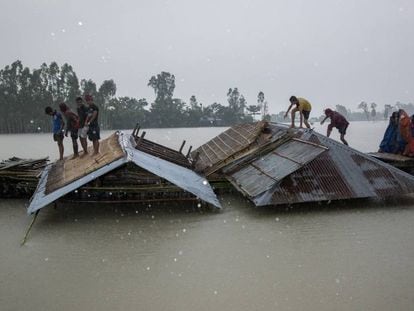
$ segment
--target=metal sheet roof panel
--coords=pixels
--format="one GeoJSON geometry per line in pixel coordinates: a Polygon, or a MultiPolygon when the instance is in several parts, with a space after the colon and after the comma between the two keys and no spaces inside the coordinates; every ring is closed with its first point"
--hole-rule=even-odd
{"type": "Polygon", "coordinates": [[[128,159],[137,165],[146,170],[169,181],[179,187],[193,194],[202,200],[209,203],[218,208],[221,208],[221,205],[207,180],[193,171],[186,168],[146,153],[136,149],[132,142],[133,141],[131,136],[125,134],[121,136],[122,143],[128,155],[128,159]]]}
{"type": "MultiPolygon", "coordinates": [[[[269,190],[253,198],[253,202],[258,206],[265,205],[295,203],[328,200],[374,197],[382,197],[405,194],[414,192],[414,177],[396,168],[371,157],[320,134],[310,130],[296,130],[301,139],[326,146],[330,149],[285,178],[269,190]]],[[[276,127],[279,125],[271,124],[276,127]]]]}
{"type": "Polygon", "coordinates": [[[254,197],[268,190],[278,183],[284,178],[295,171],[299,169],[305,164],[311,161],[323,152],[326,151],[326,147],[294,139],[292,139],[274,149],[274,150],[252,162],[227,177],[229,180],[249,196],[254,197]]]}

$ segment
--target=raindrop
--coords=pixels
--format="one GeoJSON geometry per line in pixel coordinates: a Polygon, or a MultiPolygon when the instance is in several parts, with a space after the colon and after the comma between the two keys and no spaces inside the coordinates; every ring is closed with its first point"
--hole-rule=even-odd
{"type": "Polygon", "coordinates": [[[197,206],[199,208],[201,208],[201,203],[198,203],[197,206]]]}
{"type": "Polygon", "coordinates": [[[145,269],[148,271],[150,271],[150,267],[149,266],[145,269]]]}
{"type": "Polygon", "coordinates": [[[81,22],[80,20],[78,23],[79,26],[82,26],[83,24],[82,20],[81,22]]]}
{"type": "Polygon", "coordinates": [[[186,231],[185,227],[183,230],[182,228],[182,232],[185,233],[186,231]]]}
{"type": "Polygon", "coordinates": [[[205,179],[203,182],[204,185],[207,185],[208,183],[205,179]]]}
{"type": "Polygon", "coordinates": [[[46,261],[48,261],[50,259],[47,257],[43,259],[46,261]]]}

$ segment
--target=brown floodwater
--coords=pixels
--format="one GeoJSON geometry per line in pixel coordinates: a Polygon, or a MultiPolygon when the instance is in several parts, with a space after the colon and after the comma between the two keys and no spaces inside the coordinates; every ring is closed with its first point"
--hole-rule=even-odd
{"type": "MultiPolygon", "coordinates": [[[[21,247],[20,243],[31,220],[25,211],[26,200],[0,200],[0,310],[412,310],[414,303],[414,197],[407,196],[384,201],[364,200],[282,207],[256,208],[244,198],[237,194],[221,195],[222,212],[214,212],[189,205],[172,204],[152,205],[79,205],[59,204],[57,208],[47,207],[41,211],[26,244],[21,247]]],[[[28,135],[0,135],[0,158],[4,159],[13,155],[24,157],[39,157],[47,154],[56,159],[57,151],[48,133],[28,135]]],[[[197,146],[220,132],[220,128],[158,129],[148,131],[148,137],[178,149],[183,138],[197,146]]],[[[375,150],[386,126],[385,122],[356,122],[351,124],[348,138],[351,145],[363,151],[375,150]]]]}

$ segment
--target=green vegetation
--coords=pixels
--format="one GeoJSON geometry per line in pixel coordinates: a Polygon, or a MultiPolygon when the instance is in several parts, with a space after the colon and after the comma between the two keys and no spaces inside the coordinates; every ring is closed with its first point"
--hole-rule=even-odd
{"type": "MultiPolygon", "coordinates": [[[[256,105],[248,105],[244,97],[237,88],[230,88],[227,93],[227,105],[215,102],[209,105],[204,105],[198,101],[195,95],[191,96],[188,103],[181,99],[174,98],[175,76],[165,71],[149,78],[148,86],[154,90],[155,98],[151,104],[144,98],[116,97],[117,86],[113,80],[106,80],[98,87],[94,81],[85,79],[79,80],[72,67],[66,63],[60,67],[57,63],[43,64],[37,69],[30,70],[17,60],[0,71],[0,133],[49,132],[51,125],[50,119],[44,112],[44,107],[49,106],[57,108],[59,103],[65,102],[75,110],[75,97],[91,94],[100,109],[100,124],[102,129],[124,129],[133,128],[136,123],[140,123],[141,127],[187,127],[210,126],[228,126],[236,123],[251,122],[255,116],[260,115],[265,119],[280,122],[290,122],[283,118],[285,110],[270,117],[267,110],[268,105],[263,92],[258,93],[256,105]]],[[[414,105],[397,102],[395,105],[385,105],[383,111],[377,111],[377,105],[373,103],[369,104],[362,102],[356,107],[357,111],[353,111],[341,105],[336,105],[335,109],[342,114],[350,121],[373,120],[387,119],[393,109],[405,109],[410,115],[414,113],[414,105]]],[[[311,115],[316,120],[322,117],[311,115]]]]}
{"type": "Polygon", "coordinates": [[[242,122],[251,122],[260,108],[253,106],[248,107],[245,99],[237,88],[229,89],[227,94],[228,106],[217,103],[206,105],[199,103],[194,95],[189,99],[188,104],[180,98],[174,98],[175,76],[167,72],[163,72],[149,79],[148,86],[154,90],[155,98],[154,102],[150,103],[144,98],[138,99],[130,97],[116,97],[117,86],[113,80],[106,80],[98,87],[94,81],[85,79],[79,80],[72,67],[66,63],[61,67],[55,62],[48,64],[42,64],[39,69],[30,70],[18,60],[0,71],[0,133],[46,132],[50,130],[50,118],[43,112],[46,105],[57,109],[59,103],[64,102],[68,104],[75,110],[75,97],[87,94],[92,95],[96,104],[100,107],[100,123],[102,129],[120,129],[133,128],[137,122],[143,127],[175,127],[198,126],[225,126],[242,122]]]}

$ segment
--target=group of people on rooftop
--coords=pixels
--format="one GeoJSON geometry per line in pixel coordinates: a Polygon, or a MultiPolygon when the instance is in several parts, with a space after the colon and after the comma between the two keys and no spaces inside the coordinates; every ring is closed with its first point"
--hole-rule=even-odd
{"type": "MultiPolygon", "coordinates": [[[[302,128],[304,123],[307,128],[310,128],[309,119],[312,107],[309,101],[303,98],[300,98],[295,96],[291,96],[289,100],[290,101],[290,105],[284,116],[286,118],[291,109],[291,128],[295,128],[295,118],[296,112],[299,112],[300,118],[300,127],[302,128]]],[[[329,137],[334,127],[337,128],[340,134],[340,139],[346,146],[348,143],[345,139],[346,131],[348,127],[349,123],[343,115],[329,108],[324,110],[325,118],[320,122],[321,126],[329,117],[332,122],[328,125],[327,132],[327,137],[329,137]]]]}
{"type": "Polygon", "coordinates": [[[87,137],[93,143],[93,155],[97,155],[99,152],[100,131],[98,119],[99,115],[99,108],[94,103],[92,95],[85,95],[84,98],[80,97],[76,97],[77,113],[73,112],[66,103],[59,104],[59,111],[55,110],[49,106],[45,108],[45,114],[52,116],[52,122],[53,138],[57,143],[59,151],[59,159],[63,160],[64,151],[63,140],[65,136],[67,137],[69,133],[72,140],[73,150],[74,154],[73,158],[79,157],[79,149],[77,140],[79,139],[83,152],[82,157],[88,154],[88,146],[87,137]]]}
{"type": "Polygon", "coordinates": [[[410,117],[402,108],[400,110],[393,112],[390,118],[388,126],[386,130],[378,152],[388,153],[399,154],[412,157],[414,156],[414,114],[410,117]]]}
{"type": "MultiPolygon", "coordinates": [[[[51,116],[53,120],[53,139],[57,142],[59,151],[59,159],[63,160],[64,151],[63,140],[66,135],[67,138],[69,131],[71,137],[73,146],[74,158],[79,156],[79,149],[77,141],[79,138],[83,151],[82,157],[88,154],[87,143],[87,137],[93,144],[94,155],[99,153],[100,130],[98,121],[99,109],[94,103],[91,95],[84,95],[84,100],[81,96],[76,98],[77,110],[77,114],[72,111],[66,103],[60,103],[58,112],[49,106],[45,108],[45,113],[51,116]]],[[[307,128],[310,128],[309,119],[312,107],[309,101],[303,98],[292,96],[290,98],[290,105],[285,114],[285,119],[291,109],[291,127],[295,128],[295,115],[299,111],[300,119],[300,127],[302,128],[304,123],[307,128]]],[[[343,115],[329,108],[325,109],[325,117],[321,122],[321,126],[329,117],[332,122],[328,125],[327,132],[328,138],[335,126],[339,130],[341,140],[346,146],[349,143],[344,139],[349,123],[343,115]]]]}

